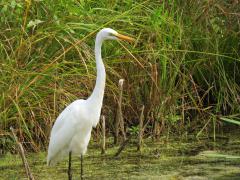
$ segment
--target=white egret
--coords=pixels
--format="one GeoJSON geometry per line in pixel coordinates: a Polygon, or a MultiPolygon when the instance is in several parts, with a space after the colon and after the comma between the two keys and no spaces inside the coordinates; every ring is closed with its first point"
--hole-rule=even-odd
{"type": "Polygon", "coordinates": [[[88,144],[91,136],[92,127],[96,127],[99,121],[102,105],[104,93],[106,77],[105,67],[104,66],[101,55],[101,47],[104,40],[115,40],[120,39],[129,41],[133,41],[133,38],[119,34],[114,30],[109,28],[105,28],[97,33],[95,44],[95,54],[97,73],[96,83],[93,92],[87,100],[80,99],[73,102],[64,109],[61,113],[56,120],[52,129],[50,137],[50,141],[48,149],[47,164],[51,166],[55,165],[59,161],[64,157],[68,155],[69,157],[68,172],[68,176],[70,180],[72,178],[71,167],[71,158],[72,154],[77,155],[81,157],[81,179],[83,174],[83,155],[86,153],[88,144]]]}

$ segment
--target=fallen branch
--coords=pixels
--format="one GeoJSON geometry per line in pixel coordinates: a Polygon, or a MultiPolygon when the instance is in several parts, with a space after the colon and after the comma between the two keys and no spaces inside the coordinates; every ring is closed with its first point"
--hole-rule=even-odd
{"type": "Polygon", "coordinates": [[[34,180],[34,178],[30,170],[27,160],[25,156],[24,150],[22,144],[18,141],[17,137],[14,132],[14,130],[11,126],[10,129],[12,133],[16,143],[17,144],[19,153],[22,159],[23,164],[28,178],[30,180],[34,180]]]}
{"type": "Polygon", "coordinates": [[[124,150],[126,146],[129,142],[132,136],[131,135],[124,141],[123,142],[119,148],[116,154],[115,153],[115,157],[118,157],[120,153],[124,150]]]}

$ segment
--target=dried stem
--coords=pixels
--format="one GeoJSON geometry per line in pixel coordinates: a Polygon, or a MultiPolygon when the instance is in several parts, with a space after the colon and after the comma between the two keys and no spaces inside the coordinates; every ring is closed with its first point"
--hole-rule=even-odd
{"type": "Polygon", "coordinates": [[[18,140],[16,134],[15,136],[14,130],[11,126],[10,129],[12,133],[16,143],[18,146],[18,150],[20,155],[22,159],[23,164],[28,178],[30,180],[34,180],[34,178],[30,170],[30,168],[28,164],[27,160],[25,156],[24,149],[22,145],[18,140]]]}
{"type": "Polygon", "coordinates": [[[142,137],[143,135],[144,130],[143,127],[144,114],[144,110],[145,106],[143,104],[142,108],[141,113],[139,120],[139,132],[138,141],[138,145],[137,150],[140,151],[141,151],[141,147],[143,139],[142,137]]]}
{"type": "Polygon", "coordinates": [[[122,113],[122,101],[123,85],[124,79],[120,79],[119,82],[119,87],[120,93],[118,101],[118,105],[116,114],[115,125],[115,136],[114,143],[117,144],[119,139],[119,127],[120,125],[120,129],[122,133],[124,141],[127,139],[126,136],[126,134],[124,128],[124,121],[122,113]]]}

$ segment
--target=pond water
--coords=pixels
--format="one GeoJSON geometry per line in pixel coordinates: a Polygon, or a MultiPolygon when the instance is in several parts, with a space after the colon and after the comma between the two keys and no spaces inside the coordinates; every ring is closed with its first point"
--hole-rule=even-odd
{"type": "MultiPolygon", "coordinates": [[[[111,145],[112,140],[108,140],[106,155],[101,155],[99,145],[92,141],[87,154],[84,158],[84,179],[141,179],[186,180],[203,180],[208,179],[231,180],[240,180],[240,142],[239,138],[217,138],[215,142],[211,139],[189,139],[185,140],[179,139],[171,139],[163,137],[158,141],[153,143],[150,139],[145,140],[141,153],[136,151],[136,146],[134,142],[130,142],[117,158],[113,156],[119,148],[111,145]]],[[[27,154],[27,158],[29,162],[30,167],[35,179],[67,179],[67,158],[54,167],[46,167],[46,155],[45,151],[40,153],[35,153],[27,154]]],[[[0,179],[27,179],[25,173],[21,160],[19,155],[6,154],[6,155],[0,157],[0,167],[1,171],[0,175],[0,179]]],[[[73,161],[73,179],[80,179],[80,159],[74,156],[73,161]]]]}

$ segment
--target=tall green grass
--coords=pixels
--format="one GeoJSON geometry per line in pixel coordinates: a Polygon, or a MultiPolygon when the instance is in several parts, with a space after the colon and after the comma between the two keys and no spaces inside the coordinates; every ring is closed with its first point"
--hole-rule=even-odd
{"type": "Polygon", "coordinates": [[[238,120],[240,111],[239,82],[240,77],[239,68],[240,61],[239,50],[239,25],[238,18],[239,2],[211,1],[177,1],[173,0],[155,1],[99,1],[69,1],[62,0],[30,1],[2,0],[0,4],[1,9],[0,26],[0,95],[0,128],[1,144],[7,148],[9,141],[9,127],[13,126],[21,140],[27,143],[29,149],[38,150],[47,145],[50,130],[55,119],[67,104],[78,98],[87,98],[91,92],[95,83],[95,63],[93,50],[95,33],[104,27],[111,27],[120,32],[134,36],[137,40],[133,46],[120,42],[106,42],[103,47],[103,54],[107,72],[107,85],[105,95],[103,112],[108,118],[108,129],[112,130],[115,111],[118,79],[122,78],[126,80],[124,91],[124,117],[127,127],[137,126],[140,108],[145,104],[145,123],[149,123],[145,132],[150,135],[156,131],[155,135],[166,132],[183,133],[187,132],[206,133],[213,133],[216,127],[220,129],[224,125],[221,118],[238,120]]]}

